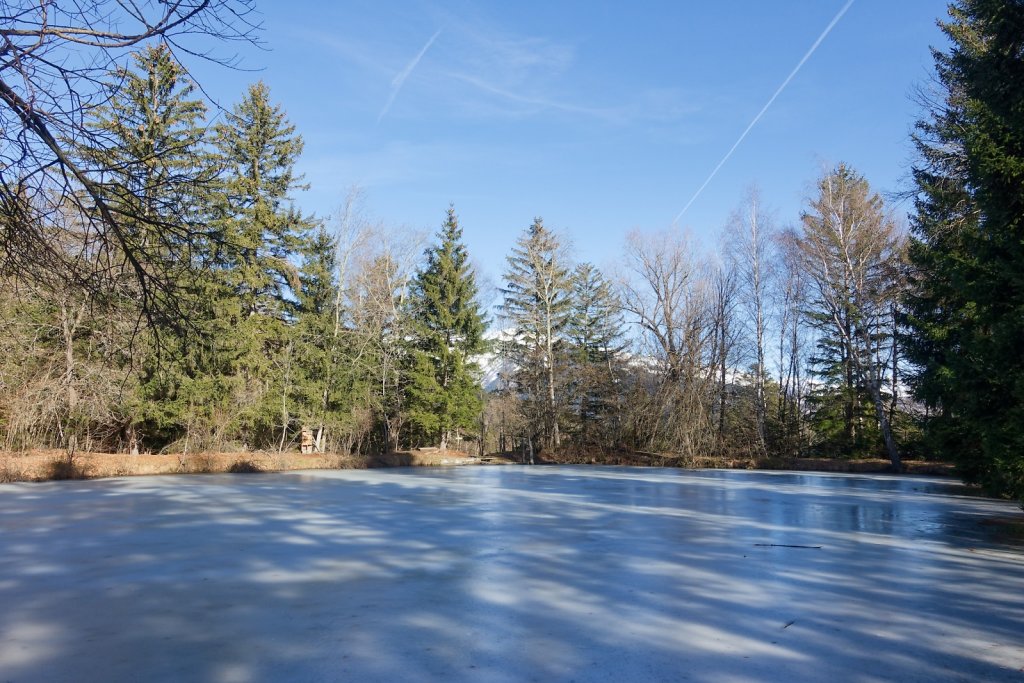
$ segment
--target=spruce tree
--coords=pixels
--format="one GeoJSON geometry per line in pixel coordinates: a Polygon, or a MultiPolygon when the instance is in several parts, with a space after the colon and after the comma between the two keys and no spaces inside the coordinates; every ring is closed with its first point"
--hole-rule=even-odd
{"type": "Polygon", "coordinates": [[[411,285],[410,300],[413,329],[413,345],[409,378],[407,406],[411,423],[445,450],[454,431],[471,428],[475,424],[482,408],[477,367],[473,358],[484,350],[485,321],[477,300],[477,286],[462,239],[462,233],[454,207],[450,206],[445,220],[438,234],[438,243],[426,250],[426,264],[416,275],[411,285]]]}
{"type": "Polygon", "coordinates": [[[911,327],[908,343],[909,358],[921,369],[915,380],[916,392],[934,414],[927,431],[937,451],[955,460],[966,480],[985,485],[990,491],[1024,498],[1024,357],[1019,349],[1024,336],[1024,34],[1024,4],[1014,0],[960,0],[950,5],[950,20],[940,25],[952,44],[948,51],[933,50],[936,74],[945,96],[917,126],[916,143],[919,157],[913,172],[918,192],[910,255],[913,266],[908,320],[911,327]]]}
{"type": "Polygon", "coordinates": [[[260,81],[250,87],[242,99],[216,128],[213,142],[222,168],[217,223],[226,253],[226,265],[221,270],[225,295],[219,298],[219,344],[228,358],[234,393],[236,422],[243,448],[281,443],[292,424],[288,395],[292,390],[294,342],[290,325],[295,313],[295,292],[300,288],[298,270],[292,262],[315,223],[293,207],[293,193],[305,188],[294,168],[304,144],[280,106],[271,103],[268,87],[260,81]]]}
{"type": "Polygon", "coordinates": [[[280,318],[285,315],[289,299],[288,293],[297,287],[297,271],[290,259],[312,228],[312,221],[292,206],[293,192],[306,189],[293,168],[303,149],[303,142],[279,105],[271,103],[269,89],[262,81],[250,86],[243,98],[216,128],[213,140],[223,167],[223,184],[221,191],[222,235],[233,259],[230,278],[236,293],[243,302],[243,315],[250,316],[259,313],[280,318]]]}
{"type": "Polygon", "coordinates": [[[99,185],[109,206],[113,208],[131,235],[125,236],[140,247],[140,258],[155,260],[162,255],[158,248],[171,249],[173,258],[181,257],[180,246],[202,228],[204,217],[201,200],[211,180],[209,159],[203,148],[205,105],[193,96],[195,87],[164,45],[146,48],[133,56],[133,68],[120,68],[112,73],[108,86],[110,96],[105,106],[92,111],[88,126],[94,132],[89,141],[101,140],[106,144],[81,147],[80,153],[103,180],[99,185]]]}
{"type": "MultiPolygon", "coordinates": [[[[193,396],[190,385],[199,373],[209,370],[200,363],[197,340],[206,330],[210,318],[202,297],[207,288],[213,253],[207,227],[209,194],[214,180],[211,162],[203,144],[205,106],[194,96],[194,87],[165,45],[146,48],[132,56],[132,68],[120,68],[111,74],[107,104],[90,112],[88,146],[81,146],[78,152],[101,181],[97,187],[108,207],[117,214],[121,240],[143,267],[162,274],[160,279],[175,290],[175,311],[186,320],[158,320],[133,343],[134,375],[140,380],[135,394],[127,392],[125,439],[132,451],[137,450],[140,439],[146,438],[150,446],[161,447],[178,436],[182,424],[190,420],[183,399],[206,401],[210,396],[193,396]]],[[[114,290],[142,298],[143,294],[131,291],[141,283],[127,270],[121,272],[114,290]]]]}
{"type": "Polygon", "coordinates": [[[585,446],[598,440],[603,441],[614,436],[613,423],[621,406],[618,395],[621,354],[625,348],[624,335],[624,322],[620,304],[612,290],[610,283],[596,267],[589,263],[580,263],[574,270],[571,277],[571,310],[566,327],[566,336],[570,344],[571,390],[581,445],[585,446]]]}
{"type": "Polygon", "coordinates": [[[564,366],[564,331],[570,315],[570,277],[563,245],[559,237],[544,226],[542,219],[538,217],[520,238],[507,258],[508,268],[505,274],[506,285],[502,290],[504,298],[502,310],[514,327],[514,339],[507,347],[516,368],[515,383],[519,393],[526,401],[528,417],[542,436],[544,445],[553,448],[560,444],[559,413],[561,405],[558,399],[564,366]]]}
{"type": "Polygon", "coordinates": [[[333,434],[344,420],[346,402],[338,389],[338,370],[345,362],[342,353],[342,339],[336,325],[335,308],[339,293],[336,278],[336,239],[321,226],[303,245],[300,278],[301,286],[297,293],[297,307],[295,325],[296,352],[299,380],[296,384],[296,397],[301,425],[314,431],[314,446],[318,452],[323,451],[328,438],[337,438],[338,434],[333,434]]]}

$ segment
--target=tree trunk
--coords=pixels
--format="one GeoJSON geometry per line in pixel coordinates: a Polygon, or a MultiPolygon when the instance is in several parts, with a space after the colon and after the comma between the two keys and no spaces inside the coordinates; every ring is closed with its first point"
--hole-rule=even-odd
{"type": "Polygon", "coordinates": [[[894,438],[892,434],[891,426],[883,399],[880,390],[881,379],[872,379],[869,383],[871,393],[884,442],[892,464],[894,472],[902,472],[902,464],[900,455],[894,438]]]}
{"type": "MultiPolygon", "coordinates": [[[[844,351],[845,390],[844,403],[844,422],[847,445],[852,451],[855,447],[857,438],[855,420],[855,407],[857,399],[856,385],[854,379],[854,366],[852,344],[846,344],[844,351]]],[[[847,327],[845,339],[851,339],[848,327],[847,327]]]]}
{"type": "Polygon", "coordinates": [[[724,444],[725,430],[725,417],[727,405],[727,346],[725,322],[723,313],[721,322],[720,335],[719,363],[720,375],[719,398],[718,433],[718,440],[720,449],[724,444]]]}
{"type": "Polygon", "coordinates": [[[757,433],[762,456],[766,451],[766,414],[765,381],[766,368],[765,353],[765,328],[761,286],[760,262],[755,262],[755,311],[756,361],[755,398],[756,402],[755,411],[757,433]]]}
{"type": "Polygon", "coordinates": [[[75,425],[79,397],[75,385],[74,337],[84,309],[84,305],[75,312],[73,320],[66,305],[62,304],[62,327],[65,349],[65,374],[64,378],[67,404],[67,427],[65,431],[65,447],[68,463],[72,462],[77,448],[77,425],[75,425]]]}
{"type": "Polygon", "coordinates": [[[136,456],[139,455],[138,436],[134,424],[129,424],[126,430],[126,434],[128,445],[130,455],[136,456]]]}
{"type": "Polygon", "coordinates": [[[548,359],[547,360],[547,383],[548,415],[551,425],[551,442],[552,448],[557,448],[560,444],[559,426],[556,408],[555,395],[554,367],[553,344],[551,337],[551,317],[548,313],[547,338],[546,342],[548,359]]]}
{"type": "Polygon", "coordinates": [[[279,453],[283,452],[287,433],[287,429],[290,422],[290,414],[288,408],[288,393],[290,389],[290,379],[292,348],[292,344],[290,340],[286,349],[284,381],[283,382],[281,400],[281,410],[282,428],[278,451],[279,453]]]}

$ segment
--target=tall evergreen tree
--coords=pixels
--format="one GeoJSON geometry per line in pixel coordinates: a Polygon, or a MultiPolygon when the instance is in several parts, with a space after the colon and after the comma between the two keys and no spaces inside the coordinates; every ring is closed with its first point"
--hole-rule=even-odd
{"type": "Polygon", "coordinates": [[[918,192],[910,255],[913,266],[909,311],[908,356],[921,369],[914,384],[918,395],[935,413],[928,430],[934,447],[957,461],[961,474],[969,481],[986,485],[991,491],[1024,497],[1024,359],[1019,348],[1024,335],[1024,4],[1016,0],[960,0],[950,5],[950,20],[940,25],[952,44],[948,52],[933,50],[936,72],[944,97],[917,126],[916,142],[919,158],[913,172],[918,192]]]}
{"type": "Polygon", "coordinates": [[[299,378],[296,389],[301,425],[315,430],[314,444],[317,451],[322,451],[331,427],[341,427],[347,402],[338,387],[338,374],[334,370],[345,363],[342,352],[342,339],[336,325],[335,307],[339,294],[336,279],[336,239],[321,226],[304,245],[300,276],[301,286],[297,293],[297,311],[295,323],[296,354],[299,361],[299,378]]]}
{"type": "Polygon", "coordinates": [[[166,259],[168,253],[159,251],[161,247],[178,259],[183,253],[180,246],[202,229],[205,219],[202,200],[212,179],[209,158],[203,148],[205,105],[193,97],[194,87],[183,68],[175,62],[166,46],[147,47],[133,56],[133,68],[120,68],[111,74],[110,95],[106,105],[92,111],[88,126],[93,132],[88,142],[101,141],[105,144],[82,146],[80,152],[101,179],[99,186],[109,207],[116,212],[126,234],[123,238],[138,246],[140,260],[166,259]]]}
{"type": "Polygon", "coordinates": [[[589,263],[580,263],[573,271],[571,277],[571,310],[566,327],[566,336],[570,344],[571,391],[581,444],[586,445],[597,440],[604,444],[614,440],[617,431],[613,424],[621,407],[619,394],[621,387],[621,355],[626,346],[623,316],[621,306],[608,281],[596,267],[589,263]]]}
{"type": "MultiPolygon", "coordinates": [[[[209,277],[203,266],[209,266],[213,255],[207,229],[209,197],[214,178],[210,158],[204,147],[204,104],[193,97],[195,88],[165,46],[148,47],[132,56],[133,68],[120,68],[111,74],[107,104],[92,111],[88,126],[93,133],[78,152],[101,181],[97,186],[108,208],[116,214],[122,242],[143,267],[161,272],[166,282],[177,289],[176,311],[188,318],[186,326],[177,321],[158,321],[140,337],[133,350],[135,370],[141,382],[127,409],[125,437],[131,451],[137,450],[140,438],[150,438],[150,445],[162,446],[176,436],[181,423],[187,420],[182,399],[191,393],[186,387],[197,373],[210,369],[199,366],[195,333],[204,332],[209,312],[202,299],[209,277]],[[187,330],[187,339],[174,333],[187,330]],[[156,357],[157,340],[163,355],[156,357]]],[[[143,284],[125,268],[115,280],[125,296],[140,296],[131,290],[143,284]]],[[[117,270],[109,267],[108,276],[117,270]]]]}
{"type": "Polygon", "coordinates": [[[426,264],[417,274],[411,285],[410,300],[413,325],[413,344],[407,403],[410,421],[431,439],[436,439],[442,449],[446,448],[454,431],[471,428],[476,422],[482,408],[477,369],[472,357],[483,352],[485,321],[477,300],[477,286],[462,239],[462,233],[454,208],[450,206],[436,244],[425,251],[426,264]]]}
{"type": "Polygon", "coordinates": [[[218,316],[224,326],[218,333],[233,377],[236,423],[243,446],[265,445],[288,431],[291,418],[287,397],[292,380],[293,343],[290,324],[294,316],[295,292],[299,289],[298,270],[292,261],[315,223],[300,213],[292,204],[294,192],[305,188],[294,168],[304,144],[280,106],[272,104],[267,86],[261,82],[252,85],[242,99],[216,128],[213,141],[223,169],[217,220],[227,255],[222,273],[224,289],[218,316]]]}
{"type": "Polygon", "coordinates": [[[297,270],[290,260],[311,228],[311,220],[303,216],[292,204],[294,192],[307,189],[293,168],[303,149],[303,142],[279,105],[272,104],[268,87],[261,81],[251,86],[242,99],[215,130],[214,143],[223,167],[222,207],[223,237],[233,258],[229,280],[243,303],[243,315],[249,316],[260,313],[280,318],[285,315],[291,290],[297,288],[297,270]]]}
{"type": "Polygon", "coordinates": [[[558,236],[545,227],[541,218],[536,218],[507,257],[506,286],[501,290],[504,296],[503,311],[515,328],[513,342],[508,346],[516,366],[516,382],[520,395],[526,399],[534,429],[539,429],[546,447],[557,447],[560,441],[558,392],[564,355],[564,330],[570,314],[570,277],[563,245],[558,236]]]}

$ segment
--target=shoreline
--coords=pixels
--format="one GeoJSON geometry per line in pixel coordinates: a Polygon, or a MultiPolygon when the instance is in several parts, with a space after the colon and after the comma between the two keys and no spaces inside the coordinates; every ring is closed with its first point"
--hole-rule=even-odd
{"type": "MultiPolygon", "coordinates": [[[[134,455],[87,452],[78,453],[69,461],[64,451],[52,449],[17,452],[0,452],[0,483],[96,479],[115,477],[172,474],[251,473],[328,469],[364,469],[402,467],[441,467],[521,464],[508,454],[491,454],[482,457],[451,449],[443,453],[438,448],[424,448],[381,455],[307,454],[291,453],[245,452],[134,455]]],[[[618,452],[620,453],[560,454],[538,459],[538,464],[638,466],[689,469],[745,469],[851,473],[892,473],[889,461],[881,459],[848,460],[815,458],[793,458],[756,460],[719,457],[691,458],[661,454],[618,452]]],[[[905,461],[903,474],[954,476],[952,464],[926,461],[905,461]]]]}

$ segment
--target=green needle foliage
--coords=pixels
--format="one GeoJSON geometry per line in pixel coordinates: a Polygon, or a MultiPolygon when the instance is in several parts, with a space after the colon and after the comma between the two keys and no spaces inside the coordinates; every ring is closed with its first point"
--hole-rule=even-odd
{"type": "Polygon", "coordinates": [[[485,320],[477,301],[477,284],[468,257],[454,208],[450,206],[445,221],[438,234],[438,242],[425,252],[426,262],[411,284],[410,297],[412,324],[412,348],[407,395],[409,419],[425,438],[446,448],[454,432],[472,428],[477,422],[482,406],[479,385],[479,370],[472,358],[484,351],[485,320]]]}
{"type": "MultiPolygon", "coordinates": [[[[101,181],[99,187],[105,201],[117,217],[124,242],[144,267],[163,274],[161,279],[175,290],[178,320],[162,321],[136,340],[132,352],[138,366],[138,393],[125,392],[125,438],[133,450],[142,437],[161,443],[172,438],[177,425],[188,420],[190,398],[197,376],[210,371],[194,342],[208,327],[211,315],[203,296],[210,286],[208,271],[196,266],[210,266],[210,242],[206,224],[210,215],[207,208],[216,173],[204,145],[206,108],[194,95],[194,86],[164,45],[144,49],[133,56],[133,68],[112,72],[108,85],[110,96],[106,105],[92,112],[90,146],[80,147],[80,154],[101,181]]],[[[112,290],[126,297],[137,296],[136,288],[145,283],[117,265],[122,259],[115,257],[97,263],[119,287],[112,290]]],[[[192,404],[211,400],[206,391],[192,398],[192,404]]]]}
{"type": "Polygon", "coordinates": [[[625,349],[625,325],[620,303],[613,291],[611,284],[596,267],[589,263],[580,263],[574,270],[571,277],[572,293],[572,307],[566,328],[566,335],[570,343],[570,364],[572,368],[569,393],[574,407],[578,439],[583,446],[592,443],[616,443],[618,434],[617,421],[621,407],[622,355],[625,349]]]}
{"type": "MultiPolygon", "coordinates": [[[[99,179],[97,188],[108,208],[116,215],[123,246],[143,268],[160,273],[180,298],[190,284],[196,260],[202,257],[208,216],[204,206],[214,178],[213,168],[203,148],[205,105],[194,97],[194,86],[165,46],[149,47],[133,56],[133,69],[123,68],[112,73],[107,86],[110,95],[107,104],[94,110],[87,126],[92,133],[78,152],[99,179]]],[[[127,270],[124,278],[135,279],[127,270]]],[[[188,315],[187,308],[177,312],[188,315]]]]}
{"type": "Polygon", "coordinates": [[[507,352],[516,367],[514,383],[526,406],[525,411],[534,429],[538,429],[544,446],[555,448],[560,444],[559,420],[561,385],[564,380],[564,331],[570,316],[571,283],[564,246],[559,237],[544,226],[542,219],[538,216],[519,239],[508,257],[502,310],[514,328],[514,338],[507,346],[507,352]]]}
{"type": "Polygon", "coordinates": [[[914,268],[909,299],[908,354],[920,369],[914,387],[933,415],[927,430],[934,448],[957,461],[961,474],[968,480],[985,485],[991,491],[1024,498],[1024,327],[1024,4],[1005,0],[962,0],[950,6],[950,20],[941,25],[952,44],[948,52],[934,51],[935,69],[944,97],[917,126],[916,142],[919,158],[913,172],[918,191],[910,255],[914,268]]]}
{"type": "Polygon", "coordinates": [[[213,141],[223,170],[217,200],[217,225],[225,250],[220,271],[224,288],[217,317],[222,327],[218,333],[231,360],[227,371],[233,376],[234,391],[239,408],[236,413],[243,446],[267,442],[279,430],[283,442],[291,421],[289,396],[294,390],[294,348],[291,323],[294,317],[295,294],[300,288],[298,269],[290,258],[301,251],[315,223],[292,206],[292,193],[305,188],[293,169],[304,144],[280,106],[271,103],[268,87],[261,82],[252,85],[243,98],[216,128],[213,141]]]}
{"type": "Polygon", "coordinates": [[[215,129],[214,144],[224,169],[220,213],[223,239],[230,250],[231,268],[229,279],[235,292],[243,302],[243,315],[265,314],[279,319],[285,317],[290,298],[289,292],[297,288],[297,270],[288,257],[297,251],[312,225],[311,220],[301,215],[292,204],[292,193],[306,189],[293,168],[303,149],[303,142],[279,105],[272,104],[268,87],[259,82],[251,86],[243,98],[215,129]]]}

